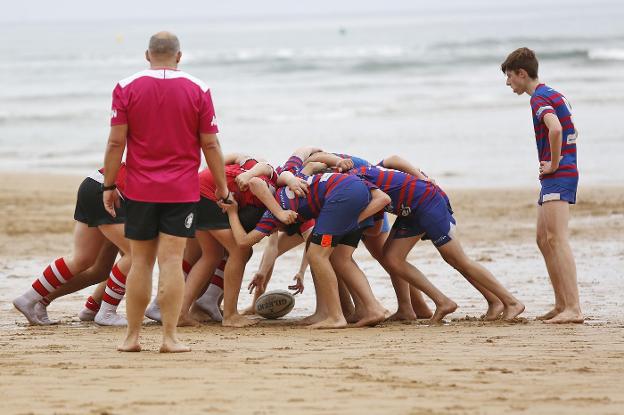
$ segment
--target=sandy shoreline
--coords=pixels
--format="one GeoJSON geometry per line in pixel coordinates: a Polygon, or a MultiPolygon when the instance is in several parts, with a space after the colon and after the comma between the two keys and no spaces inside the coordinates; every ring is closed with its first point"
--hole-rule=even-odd
{"type": "MultiPolygon", "coordinates": [[[[624,368],[623,314],[624,264],[624,187],[581,187],[570,225],[577,262],[583,307],[589,321],[583,326],[550,327],[534,321],[517,324],[486,324],[463,319],[481,313],[484,303],[460,276],[443,264],[429,243],[418,244],[409,259],[461,305],[448,324],[438,328],[420,324],[388,323],[376,328],[313,332],[281,322],[243,330],[210,325],[181,329],[181,338],[193,346],[194,352],[174,357],[156,354],[160,327],[146,326],[144,343],[147,351],[138,355],[119,354],[113,350],[124,330],[79,323],[75,315],[85,300],[85,292],[65,297],[50,305],[50,315],[65,322],[59,327],[26,327],[20,315],[13,310],[9,300],[26,288],[49,260],[70,253],[75,191],[82,177],[0,173],[0,394],[3,398],[3,413],[92,413],[97,414],[140,413],[379,413],[408,414],[587,413],[616,414],[624,412],[622,372],[624,368]]],[[[488,268],[527,305],[527,319],[543,311],[553,301],[543,263],[533,241],[536,189],[491,190],[449,189],[465,250],[488,268]]],[[[356,257],[381,301],[391,310],[394,306],[389,280],[364,250],[358,250],[356,257]]],[[[281,288],[293,276],[299,254],[293,253],[280,260],[271,288],[281,288]]],[[[312,286],[308,286],[291,317],[307,313],[313,304],[312,286]]],[[[259,248],[246,271],[246,282],[259,262],[259,248]]],[[[240,307],[248,304],[249,295],[242,295],[240,307]]]]}

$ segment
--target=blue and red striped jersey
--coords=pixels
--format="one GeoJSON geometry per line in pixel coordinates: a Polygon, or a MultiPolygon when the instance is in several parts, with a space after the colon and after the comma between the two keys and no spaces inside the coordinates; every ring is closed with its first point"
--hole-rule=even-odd
{"type": "Polygon", "coordinates": [[[444,194],[439,187],[430,182],[421,180],[407,173],[378,166],[370,166],[353,169],[349,173],[355,174],[372,184],[390,196],[391,200],[391,204],[387,205],[385,210],[398,216],[407,216],[420,207],[425,205],[432,200],[435,194],[444,194]]]}
{"type": "Polygon", "coordinates": [[[562,158],[559,163],[559,168],[555,173],[541,176],[540,179],[556,178],[561,177],[578,177],[577,165],[576,142],[578,133],[573,122],[570,105],[566,98],[561,94],[553,89],[543,84],[539,84],[531,98],[530,103],[532,111],[535,134],[539,161],[551,161],[551,152],[549,138],[549,131],[544,121],[544,116],[549,113],[554,114],[558,117],[563,131],[561,153],[562,158]]]}

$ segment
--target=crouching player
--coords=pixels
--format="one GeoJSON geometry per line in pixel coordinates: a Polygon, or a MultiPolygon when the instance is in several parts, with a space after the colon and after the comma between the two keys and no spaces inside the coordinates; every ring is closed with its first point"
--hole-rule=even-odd
{"type": "MultiPolygon", "coordinates": [[[[227,209],[232,230],[238,243],[247,246],[251,246],[276,230],[281,223],[273,216],[283,210],[297,211],[300,221],[316,219],[307,254],[314,278],[317,291],[317,312],[309,327],[314,328],[338,328],[345,327],[347,323],[341,310],[336,275],[330,261],[330,257],[335,247],[340,244],[351,244],[354,239],[359,240],[362,230],[360,224],[382,209],[389,202],[390,198],[378,189],[355,176],[338,173],[326,173],[305,178],[310,186],[307,195],[298,196],[285,187],[279,188],[274,199],[270,194],[260,198],[271,212],[267,212],[254,231],[246,233],[240,223],[236,205],[230,206],[222,205],[227,209]]],[[[281,185],[302,168],[302,160],[309,155],[311,151],[302,150],[296,152],[282,170],[277,185],[281,185]]]]}

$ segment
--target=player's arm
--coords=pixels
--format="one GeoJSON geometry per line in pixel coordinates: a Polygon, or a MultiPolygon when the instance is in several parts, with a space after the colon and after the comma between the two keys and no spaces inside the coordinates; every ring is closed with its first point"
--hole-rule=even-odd
{"type": "MultiPolygon", "coordinates": [[[[298,294],[304,292],[304,283],[305,273],[307,269],[309,264],[306,253],[305,248],[303,252],[299,270],[292,279],[296,282],[287,288],[295,291],[294,294],[298,294]]],[[[305,242],[312,230],[310,229],[304,233],[303,238],[305,242]]]]}
{"type": "Polygon", "coordinates": [[[325,164],[330,167],[335,168],[340,172],[347,171],[353,168],[353,161],[350,159],[344,159],[334,154],[325,152],[316,152],[309,157],[306,161],[306,163],[316,162],[320,162],[325,164]]]}
{"type": "Polygon", "coordinates": [[[562,133],[562,126],[556,114],[548,112],[543,116],[543,121],[548,129],[548,136],[551,154],[551,162],[540,162],[540,174],[550,174],[556,172],[559,167],[560,157],[561,159],[562,133]]]}
{"type": "Polygon", "coordinates": [[[316,153],[322,151],[321,149],[316,147],[309,146],[307,147],[302,147],[295,150],[292,154],[292,156],[294,156],[298,157],[305,163],[306,161],[311,155],[316,153]]]}
{"type": "MultiPolygon", "coordinates": [[[[128,128],[128,124],[112,125],[111,127],[105,152],[104,163],[104,186],[107,187],[115,184],[117,176],[121,163],[126,144],[128,128]]],[[[119,195],[115,190],[103,191],[103,201],[105,209],[111,216],[116,217],[115,206],[119,207],[119,195]]]]}
{"type": "Polygon", "coordinates": [[[258,162],[250,169],[238,175],[235,179],[238,186],[241,191],[245,191],[249,188],[250,180],[255,177],[264,176],[271,178],[274,173],[273,167],[266,162],[258,162]]]}
{"type": "Polygon", "coordinates": [[[301,173],[307,176],[316,174],[322,172],[326,171],[328,167],[326,164],[319,162],[308,162],[310,163],[306,163],[305,167],[301,170],[301,173]]]}
{"type": "Polygon", "coordinates": [[[287,224],[291,224],[297,220],[297,213],[290,210],[285,210],[280,206],[264,181],[256,177],[251,179],[249,185],[250,190],[280,222],[287,224]]]}
{"type": "Polygon", "coordinates": [[[383,209],[387,205],[391,202],[391,198],[387,194],[382,191],[378,189],[371,189],[371,195],[372,199],[364,210],[359,214],[358,218],[358,222],[361,222],[367,218],[377,213],[383,209]]]}
{"type": "Polygon", "coordinates": [[[281,172],[278,178],[276,183],[278,187],[288,187],[296,196],[301,197],[305,196],[309,190],[309,186],[307,182],[301,178],[296,176],[289,171],[286,170],[281,172]]]}
{"type": "Polygon", "coordinates": [[[255,229],[248,233],[244,229],[240,221],[238,214],[238,205],[234,199],[230,204],[225,205],[226,211],[227,211],[231,229],[237,244],[244,247],[251,247],[268,235],[255,229]]]}
{"type": "Polygon", "coordinates": [[[416,177],[421,180],[429,181],[430,180],[427,175],[422,172],[422,170],[407,160],[397,155],[391,155],[391,156],[384,158],[380,164],[383,167],[401,171],[409,174],[416,177]]]}
{"type": "Polygon", "coordinates": [[[262,293],[265,288],[267,277],[270,274],[273,267],[278,256],[278,232],[274,232],[269,236],[267,245],[266,245],[262,256],[260,265],[248,287],[249,292],[251,295],[256,287],[262,293]]]}
{"type": "Polygon", "coordinates": [[[222,199],[226,198],[233,199],[230,195],[227,186],[224,167],[224,159],[218,138],[216,134],[200,133],[200,144],[207,164],[212,174],[215,185],[215,197],[218,199],[222,199]]]}
{"type": "Polygon", "coordinates": [[[367,228],[363,231],[363,234],[369,236],[375,236],[380,235],[384,220],[382,215],[382,217],[380,220],[376,220],[374,224],[374,226],[367,228]]]}

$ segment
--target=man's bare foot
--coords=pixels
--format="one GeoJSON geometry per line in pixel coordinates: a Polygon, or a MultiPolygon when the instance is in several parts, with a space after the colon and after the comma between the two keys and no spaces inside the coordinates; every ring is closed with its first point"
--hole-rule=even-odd
{"type": "Polygon", "coordinates": [[[544,321],[544,323],[549,324],[568,324],[566,323],[582,324],[584,321],[584,317],[580,311],[568,310],[564,310],[552,318],[544,321]]]}
{"type": "Polygon", "coordinates": [[[198,321],[199,322],[208,322],[213,321],[212,317],[198,306],[195,305],[197,304],[193,304],[189,310],[189,314],[191,318],[198,321]]]}
{"type": "Polygon", "coordinates": [[[308,326],[311,329],[323,329],[344,328],[347,326],[347,323],[343,316],[339,318],[328,318],[308,326]]]}
{"type": "Polygon", "coordinates": [[[457,309],[457,304],[450,300],[445,303],[438,306],[437,307],[434,314],[430,320],[430,322],[436,324],[440,323],[445,316],[453,312],[457,309]]]}
{"type": "Polygon", "coordinates": [[[494,321],[499,319],[501,314],[505,309],[503,302],[498,301],[488,304],[488,308],[485,314],[481,318],[486,321],[494,321]]]}
{"type": "Polygon", "coordinates": [[[125,338],[124,343],[118,346],[116,350],[123,352],[140,352],[141,350],[141,346],[137,339],[125,338]]]}
{"type": "Polygon", "coordinates": [[[197,327],[201,325],[201,323],[195,319],[193,318],[188,314],[181,314],[178,320],[177,327],[197,327]]]}
{"type": "Polygon", "coordinates": [[[563,311],[564,310],[556,307],[544,314],[537,317],[536,316],[536,320],[547,320],[551,319],[563,311]]]}
{"type": "Polygon", "coordinates": [[[354,324],[354,327],[374,326],[382,322],[387,319],[386,311],[383,307],[379,307],[373,311],[371,311],[365,315],[359,320],[354,324]]]}
{"type": "Polygon", "coordinates": [[[506,321],[511,321],[519,315],[525,310],[525,305],[519,302],[515,302],[510,304],[506,306],[503,314],[502,319],[506,321]]]}
{"type": "Polygon", "coordinates": [[[413,310],[418,319],[430,319],[433,315],[433,313],[425,303],[421,304],[419,303],[415,305],[413,301],[412,304],[413,310]]]}
{"type": "Polygon", "coordinates": [[[304,325],[306,326],[314,324],[319,322],[325,319],[325,316],[320,313],[315,313],[302,319],[297,322],[298,325],[304,325]]]}
{"type": "Polygon", "coordinates": [[[161,346],[159,350],[160,353],[177,353],[190,352],[192,348],[176,340],[165,340],[161,346]]]}
{"type": "Polygon", "coordinates": [[[418,317],[416,313],[412,310],[404,310],[398,309],[395,313],[389,316],[388,319],[390,321],[413,321],[417,319],[418,317]]]}
{"type": "Polygon", "coordinates": [[[245,316],[238,314],[236,314],[223,319],[222,324],[225,327],[245,327],[254,325],[258,323],[258,320],[253,320],[245,316]]]}
{"type": "Polygon", "coordinates": [[[352,313],[347,316],[345,314],[345,318],[348,324],[354,324],[358,322],[360,320],[365,317],[365,314],[361,308],[355,308],[352,313]]]}

